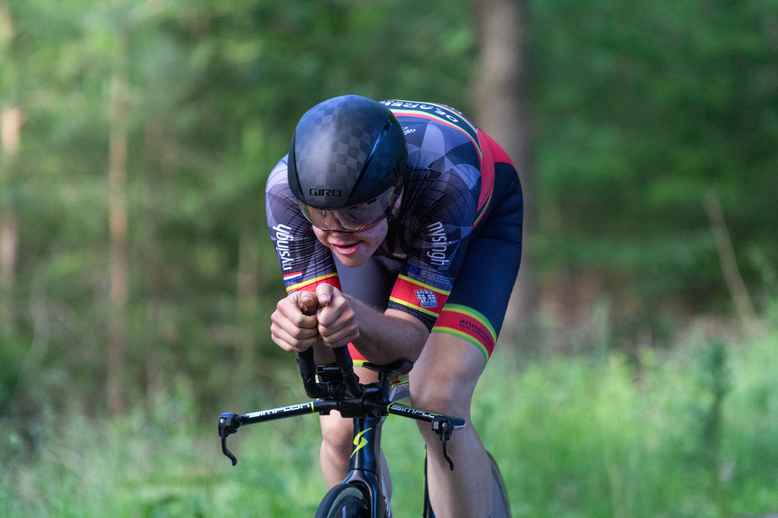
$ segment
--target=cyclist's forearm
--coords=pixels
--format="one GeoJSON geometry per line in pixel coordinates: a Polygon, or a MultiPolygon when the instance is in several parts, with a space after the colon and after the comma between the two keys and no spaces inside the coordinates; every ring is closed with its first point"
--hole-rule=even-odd
{"type": "Polygon", "coordinates": [[[379,364],[387,364],[403,358],[412,362],[416,361],[420,355],[429,334],[427,328],[418,320],[412,316],[396,310],[388,310],[383,314],[360,302],[355,301],[355,307],[358,313],[359,331],[359,336],[353,343],[357,350],[371,362],[379,364]]]}

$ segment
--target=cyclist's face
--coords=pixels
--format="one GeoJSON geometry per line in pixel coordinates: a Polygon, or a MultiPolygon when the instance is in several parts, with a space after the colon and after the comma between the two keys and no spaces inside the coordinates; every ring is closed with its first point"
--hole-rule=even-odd
{"type": "MultiPolygon", "coordinates": [[[[352,233],[329,231],[313,226],[313,230],[319,241],[331,250],[342,264],[348,267],[356,267],[364,265],[386,238],[389,228],[388,222],[385,218],[361,231],[352,233]]],[[[393,205],[392,212],[396,218],[399,213],[403,197],[401,193],[393,205]]]]}
{"type": "Polygon", "coordinates": [[[388,221],[384,219],[362,231],[355,233],[346,233],[323,230],[314,226],[313,229],[320,242],[329,248],[342,264],[348,267],[356,267],[365,264],[385,239],[388,232],[388,221]]]}

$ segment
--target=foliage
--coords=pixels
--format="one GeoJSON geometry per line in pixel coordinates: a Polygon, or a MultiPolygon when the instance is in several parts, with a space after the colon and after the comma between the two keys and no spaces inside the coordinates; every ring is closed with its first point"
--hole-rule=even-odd
{"type": "MultiPolygon", "coordinates": [[[[19,155],[0,158],[0,219],[11,211],[19,223],[15,283],[0,293],[0,416],[12,416],[3,448],[27,452],[57,416],[104,414],[110,267],[107,182],[112,75],[127,71],[130,105],[128,125],[129,297],[126,306],[126,389],[135,405],[153,413],[161,393],[177,399],[185,386],[200,415],[211,415],[225,401],[241,401],[284,390],[292,381],[281,366],[290,363],[268,339],[268,317],[284,290],[264,223],[264,183],[270,169],[286,151],[295,122],[305,110],[322,99],[349,91],[369,96],[436,100],[473,113],[470,85],[479,71],[473,18],[481,4],[469,1],[239,0],[0,0],[0,110],[18,106],[24,115],[19,155]]],[[[593,311],[608,307],[620,322],[598,321],[594,334],[634,344],[636,332],[648,319],[652,340],[669,335],[683,312],[726,312],[730,304],[702,200],[711,189],[720,198],[740,268],[762,314],[776,313],[778,150],[778,11],[776,2],[566,1],[527,1],[527,76],[533,133],[532,151],[539,225],[527,243],[547,281],[568,271],[598,275],[613,302],[601,298],[593,311]]],[[[575,362],[529,369],[519,388],[568,400],[577,391],[590,396],[570,411],[586,413],[611,389],[646,413],[652,404],[628,384],[630,366],[618,359],[607,367],[575,362]],[[581,382],[561,396],[549,376],[581,382]],[[612,379],[601,387],[592,371],[612,379]]],[[[587,483],[600,491],[605,483],[622,484],[618,510],[653,496],[627,492],[638,475],[656,481],[653,454],[673,455],[682,441],[663,425],[652,433],[670,440],[669,450],[655,449],[587,483]]],[[[137,407],[122,431],[86,432],[79,448],[95,447],[87,464],[119,454],[125,439],[149,417],[137,407]]],[[[614,431],[604,424],[591,444],[563,443],[582,431],[572,423],[565,436],[555,435],[555,423],[539,421],[564,454],[556,465],[525,465],[524,470],[547,469],[560,478],[564,464],[614,431]]],[[[742,384],[733,373],[733,388],[715,385],[726,407],[707,409],[711,444],[732,452],[734,431],[715,432],[742,384]]],[[[647,448],[651,440],[628,422],[616,421],[628,436],[608,454],[618,456],[632,444],[647,448]]],[[[55,468],[74,477],[51,502],[92,486],[59,459],[55,468]]],[[[740,430],[770,455],[758,426],[775,426],[762,414],[756,428],[740,430]]],[[[29,479],[12,481],[28,489],[61,473],[39,471],[29,479]]],[[[64,445],[95,424],[88,420],[71,427],[64,445]]],[[[582,488],[544,490],[578,502],[582,488]]],[[[540,419],[527,404],[542,405],[540,399],[517,404],[528,418],[540,419]]],[[[175,437],[187,448],[199,448],[199,439],[175,437]]],[[[730,464],[708,461],[706,475],[730,464]]],[[[531,482],[514,479],[516,485],[531,494],[531,482]]]]}
{"type": "Polygon", "coordinates": [[[14,35],[0,51],[0,106],[19,106],[25,115],[18,158],[0,163],[0,209],[12,210],[20,222],[17,274],[13,289],[0,295],[7,311],[0,326],[0,409],[35,414],[40,404],[65,408],[74,396],[99,412],[105,407],[102,396],[109,301],[108,195],[107,190],[111,77],[117,70],[127,71],[130,105],[128,125],[129,299],[125,307],[128,351],[124,374],[134,398],[151,397],[180,374],[196,381],[196,391],[206,407],[220,397],[232,372],[241,372],[241,381],[255,380],[256,359],[279,356],[267,333],[268,315],[284,291],[264,221],[264,183],[273,164],[284,155],[295,123],[308,107],[332,95],[353,92],[375,97],[432,98],[452,103],[465,98],[474,49],[463,3],[310,1],[191,2],[173,1],[7,0],[14,35]]]}
{"type": "Polygon", "coordinates": [[[728,302],[705,210],[705,196],[713,191],[721,200],[740,268],[763,308],[776,293],[775,275],[778,253],[773,221],[778,220],[778,209],[772,199],[778,190],[778,74],[778,7],[773,1],[680,2],[639,0],[634,2],[529,2],[529,58],[535,135],[534,154],[541,231],[535,246],[544,259],[539,263],[550,273],[561,267],[602,272],[611,291],[636,295],[641,312],[658,311],[671,299],[680,299],[694,311],[722,310],[728,302]]]}

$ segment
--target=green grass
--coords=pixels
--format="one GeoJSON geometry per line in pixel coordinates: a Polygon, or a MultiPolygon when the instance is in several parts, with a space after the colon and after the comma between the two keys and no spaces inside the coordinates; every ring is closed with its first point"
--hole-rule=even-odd
{"type": "MultiPolygon", "coordinates": [[[[478,388],[473,419],[484,440],[501,464],[515,517],[758,517],[778,510],[778,335],[746,344],[698,341],[664,354],[648,351],[637,361],[614,354],[594,358],[556,357],[519,364],[506,348],[496,352],[478,388]]],[[[35,449],[7,426],[0,428],[0,517],[92,517],[245,516],[284,517],[312,516],[325,488],[318,464],[318,420],[313,416],[247,427],[229,440],[240,461],[234,469],[220,452],[215,417],[207,423],[198,422],[187,405],[173,399],[159,400],[153,413],[137,411],[126,418],[107,423],[79,417],[44,419],[35,449]]],[[[383,436],[395,486],[394,511],[398,517],[421,515],[423,447],[414,423],[390,417],[383,436]]],[[[257,409],[292,402],[292,400],[257,401],[257,409]]]]}
{"type": "Polygon", "coordinates": [[[485,378],[475,418],[481,425],[483,437],[500,460],[511,498],[514,516],[595,517],[698,517],[759,516],[778,510],[778,341],[775,336],[751,345],[722,347],[719,342],[707,343],[676,352],[661,360],[649,351],[635,365],[614,354],[603,361],[558,358],[530,365],[514,380],[485,378]],[[728,351],[722,362],[716,360],[721,349],[728,351]],[[497,419],[501,409],[509,409],[508,415],[497,419]],[[724,387],[723,395],[716,396],[716,387],[724,387]]]}

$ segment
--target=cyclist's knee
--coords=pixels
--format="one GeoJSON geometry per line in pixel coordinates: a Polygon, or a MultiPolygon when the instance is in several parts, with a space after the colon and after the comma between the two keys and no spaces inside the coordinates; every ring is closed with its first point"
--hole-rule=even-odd
{"type": "Polygon", "coordinates": [[[485,361],[481,352],[466,340],[441,333],[431,333],[420,358],[410,375],[411,399],[413,406],[427,410],[454,415],[467,419],[473,392],[484,367],[485,361]]]}
{"type": "Polygon", "coordinates": [[[434,376],[415,384],[411,384],[411,402],[414,407],[434,412],[468,418],[472,395],[454,376],[434,376]]]}

